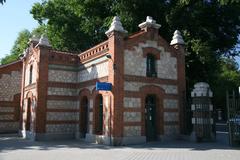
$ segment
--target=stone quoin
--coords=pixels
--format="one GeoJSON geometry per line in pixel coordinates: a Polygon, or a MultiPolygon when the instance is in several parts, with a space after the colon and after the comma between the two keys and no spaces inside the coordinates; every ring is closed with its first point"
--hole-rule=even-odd
{"type": "Polygon", "coordinates": [[[153,18],[148,16],[145,22],[141,23],[139,26],[141,30],[133,35],[128,36],[121,22],[119,17],[114,17],[110,27],[106,32],[107,40],[79,54],[75,54],[53,50],[46,36],[42,36],[39,40],[35,38],[30,39],[29,46],[21,60],[8,65],[0,66],[0,129],[6,131],[11,130],[20,131],[23,137],[29,138],[35,140],[44,140],[74,138],[81,139],[92,142],[114,145],[120,145],[142,143],[149,141],[155,141],[175,138],[184,132],[184,107],[183,103],[185,95],[185,58],[184,41],[179,31],[175,31],[173,38],[170,44],[161,37],[158,32],[161,25],[156,22],[153,18]],[[112,84],[111,91],[96,90],[96,82],[106,82],[112,84]]]}

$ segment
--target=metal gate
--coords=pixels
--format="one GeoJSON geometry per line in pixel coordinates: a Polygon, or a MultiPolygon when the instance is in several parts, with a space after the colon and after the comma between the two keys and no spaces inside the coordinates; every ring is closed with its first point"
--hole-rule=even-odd
{"type": "Polygon", "coordinates": [[[230,93],[227,91],[226,97],[227,101],[228,117],[228,124],[229,138],[229,142],[231,146],[240,146],[240,98],[239,93],[234,92],[234,91],[230,93]]]}

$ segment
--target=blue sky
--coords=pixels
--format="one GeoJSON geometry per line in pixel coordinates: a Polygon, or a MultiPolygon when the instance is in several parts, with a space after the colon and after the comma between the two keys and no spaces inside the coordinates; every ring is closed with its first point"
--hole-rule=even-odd
{"type": "Polygon", "coordinates": [[[4,57],[7,54],[9,54],[12,47],[18,35],[18,33],[24,29],[27,29],[31,31],[32,29],[38,26],[38,22],[33,19],[31,14],[29,13],[32,6],[35,2],[41,2],[41,0],[6,0],[6,3],[3,5],[0,4],[0,51],[0,58],[4,57]]]}

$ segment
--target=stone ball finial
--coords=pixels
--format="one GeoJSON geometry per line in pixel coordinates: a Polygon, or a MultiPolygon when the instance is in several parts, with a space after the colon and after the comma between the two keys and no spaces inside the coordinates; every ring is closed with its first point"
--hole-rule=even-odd
{"type": "Polygon", "coordinates": [[[171,45],[176,45],[177,44],[184,45],[185,43],[183,39],[180,31],[178,30],[177,29],[174,33],[174,37],[173,35],[172,40],[170,44],[171,45]]]}
{"type": "Polygon", "coordinates": [[[125,34],[129,33],[125,30],[124,29],[121,22],[119,17],[117,16],[116,15],[113,19],[113,20],[109,29],[109,30],[104,33],[108,36],[114,31],[120,32],[125,34]]]}
{"type": "Polygon", "coordinates": [[[156,19],[155,21],[151,16],[147,16],[146,19],[146,21],[138,25],[141,29],[143,29],[147,27],[152,27],[158,29],[162,26],[161,25],[156,23],[156,19]]]}
{"type": "Polygon", "coordinates": [[[44,46],[51,47],[51,43],[50,45],[48,38],[43,34],[42,34],[40,39],[39,40],[39,41],[38,45],[44,46]]]}

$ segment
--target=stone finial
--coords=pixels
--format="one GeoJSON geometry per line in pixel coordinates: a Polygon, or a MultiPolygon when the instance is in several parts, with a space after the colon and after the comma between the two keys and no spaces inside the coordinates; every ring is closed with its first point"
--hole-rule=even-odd
{"type": "Polygon", "coordinates": [[[28,43],[34,42],[37,43],[39,42],[39,38],[35,35],[34,35],[30,38],[28,43]]]}
{"type": "Polygon", "coordinates": [[[177,44],[184,45],[185,43],[181,35],[181,32],[177,30],[174,32],[174,35],[170,44],[171,45],[176,45],[177,44]]]}
{"type": "Polygon", "coordinates": [[[209,97],[212,97],[213,95],[213,94],[209,86],[210,85],[204,82],[198,82],[200,83],[196,83],[194,86],[194,88],[192,92],[191,93],[191,97],[207,97],[205,96],[209,97]]]}
{"type": "Polygon", "coordinates": [[[124,29],[121,22],[119,17],[117,16],[116,15],[113,19],[113,20],[110,27],[108,31],[105,32],[105,33],[108,37],[113,31],[117,31],[125,34],[129,33],[125,30],[124,29]]]}
{"type": "Polygon", "coordinates": [[[44,34],[40,36],[42,37],[39,39],[39,41],[38,45],[44,46],[51,47],[51,44],[50,44],[48,39],[44,34]]]}
{"type": "Polygon", "coordinates": [[[141,29],[143,29],[147,27],[152,27],[158,29],[162,26],[161,25],[156,23],[156,19],[155,21],[152,17],[148,16],[146,17],[146,21],[138,25],[141,29]]]}

